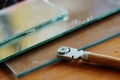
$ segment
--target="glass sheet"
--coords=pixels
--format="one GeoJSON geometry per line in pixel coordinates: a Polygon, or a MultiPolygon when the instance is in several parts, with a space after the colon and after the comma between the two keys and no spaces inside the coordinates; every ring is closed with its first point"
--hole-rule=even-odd
{"type": "MultiPolygon", "coordinates": [[[[0,52],[3,52],[0,55],[0,61],[4,60],[3,59],[20,51],[24,48],[25,50],[30,45],[26,46],[27,43],[26,42],[31,43],[23,38],[30,36],[36,32],[38,32],[41,28],[46,27],[47,27],[47,25],[51,24],[58,21],[63,20],[67,17],[67,12],[60,8],[58,8],[54,5],[48,1],[46,0],[28,0],[24,1],[8,8],[4,9],[0,11],[0,52]],[[25,42],[25,45],[23,45],[24,43],[25,42]],[[25,40],[22,40],[23,39],[25,40]]],[[[34,40],[38,38],[39,38],[39,35],[37,35],[31,38],[31,39],[35,37],[35,39],[34,40]]],[[[39,39],[37,41],[38,43],[39,39]]],[[[32,45],[34,45],[33,43],[32,45]]]]}
{"type": "MultiPolygon", "coordinates": [[[[105,0],[107,1],[101,0],[88,0],[90,1],[78,0],[71,1],[65,0],[50,0],[52,4],[53,2],[55,5],[63,8],[66,9],[69,14],[69,19],[65,22],[61,22],[54,25],[52,25],[48,27],[46,25],[46,27],[37,26],[39,27],[33,28],[31,29],[22,34],[24,38],[20,37],[21,38],[14,39],[14,44],[12,40],[11,42],[10,40],[9,45],[7,45],[1,46],[0,51],[1,52],[2,52],[0,56],[1,61],[4,61],[8,59],[23,53],[31,49],[41,45],[50,41],[54,39],[64,35],[65,34],[69,33],[73,31],[83,27],[88,24],[101,19],[112,14],[120,11],[120,5],[118,5],[119,1],[115,1],[105,0]],[[28,36],[26,33],[33,33],[34,31],[35,33],[28,36]],[[81,3],[81,5],[79,4],[77,3],[81,3]],[[25,37],[26,36],[28,37],[25,37]]],[[[26,26],[30,27],[31,26],[32,28],[35,23],[39,23],[40,20],[37,20],[36,18],[32,20],[27,17],[30,17],[29,15],[25,18],[23,17],[25,17],[22,13],[22,16],[15,16],[15,13],[14,16],[12,14],[11,16],[18,18],[18,20],[15,20],[13,19],[9,21],[12,23],[16,22],[13,27],[16,26],[20,26],[18,25],[24,24],[24,21],[21,22],[21,20],[25,19],[26,24],[26,26]],[[26,18],[27,18],[29,19],[27,21],[26,18]],[[21,23],[21,24],[19,23],[20,21],[21,23]],[[23,19],[20,18],[22,17],[23,19]]],[[[47,18],[48,17],[52,15],[56,13],[56,11],[52,10],[53,11],[47,9],[41,9],[43,10],[44,13],[44,10],[46,11],[46,10],[50,12],[52,14],[50,15],[49,15],[46,13],[45,15],[47,14],[47,18]]],[[[26,27],[21,28],[16,29],[12,29],[16,31],[13,33],[18,33],[19,31],[24,31],[23,28],[26,29],[26,27]],[[16,32],[17,30],[18,32],[16,32]]],[[[30,1],[31,4],[33,4],[35,3],[31,3],[31,1],[35,2],[32,0],[28,0],[28,3],[30,1]]],[[[35,16],[36,15],[40,14],[37,12],[38,10],[35,12],[35,16]]],[[[66,19],[65,15],[66,14],[62,14],[62,18],[64,15],[64,19],[66,19]]],[[[19,10],[15,10],[18,13],[16,14],[21,13],[19,10]]],[[[61,19],[60,15],[57,19],[61,19]]],[[[20,4],[24,7],[26,5],[20,4]]],[[[6,32],[9,32],[9,36],[11,35],[9,31],[6,32]]],[[[26,8],[22,9],[26,11],[26,8]]],[[[52,21],[56,20],[56,18],[52,20],[52,21]]],[[[49,8],[47,7],[41,7],[44,8],[49,8]]],[[[31,15],[33,15],[29,13],[31,12],[28,13],[31,15]]],[[[5,12],[4,9],[3,12],[5,12]]],[[[45,24],[41,25],[43,26],[45,24]]],[[[43,0],[46,1],[48,0],[43,0]]],[[[36,0],[34,1],[36,2],[36,0]]],[[[26,3],[23,4],[26,4],[27,2],[26,3]]],[[[40,4],[42,4],[41,2],[40,4]]],[[[11,9],[13,10],[15,9],[11,9]]],[[[21,8],[20,10],[22,10],[21,8]]],[[[47,23],[49,23],[48,21],[47,23]]]]}
{"type": "MultiPolygon", "coordinates": [[[[7,47],[6,49],[12,48],[12,46],[16,46],[17,50],[13,52],[16,53],[18,53],[19,50],[19,54],[31,49],[37,46],[39,46],[49,41],[59,37],[65,34],[82,27],[87,24],[92,22],[95,21],[99,20],[107,16],[120,11],[120,5],[117,3],[120,1],[115,1],[105,0],[107,1],[101,0],[91,0],[87,1],[83,0],[76,0],[72,1],[64,0],[50,0],[50,1],[58,6],[63,8],[67,10],[69,14],[69,19],[65,22],[58,23],[54,25],[40,29],[39,32],[36,33],[23,39],[18,43],[16,43],[12,45],[7,47]]],[[[45,49],[43,48],[39,50],[38,51],[38,52],[33,50],[34,53],[29,53],[29,52],[25,54],[27,56],[21,56],[19,59],[18,57],[12,60],[7,62],[8,65],[11,70],[16,75],[20,75],[27,72],[28,70],[28,72],[37,67],[51,60],[55,59],[56,55],[54,54],[56,49],[52,51],[54,52],[52,53],[42,51],[45,49]],[[17,68],[21,65],[25,66],[21,68],[17,68]],[[41,50],[42,52],[42,53],[40,52],[41,50]],[[47,54],[47,55],[45,54],[46,52],[47,54]],[[49,56],[50,55],[52,56],[49,56]]],[[[120,27],[116,26],[112,27],[113,28],[105,26],[102,28],[103,27],[98,27],[101,28],[99,29],[94,30],[98,32],[102,30],[106,32],[104,32],[100,34],[94,33],[92,35],[94,34],[98,36],[97,38],[93,40],[93,38],[96,36],[94,36],[90,38],[92,40],[91,43],[89,39],[89,38],[86,37],[89,41],[82,45],[83,46],[84,46],[101,39],[107,37],[120,31],[120,27]],[[107,29],[107,33],[106,31],[107,29]]],[[[88,31],[90,35],[92,31],[93,33],[94,31],[93,29],[90,33],[88,28],[87,33],[88,31]]],[[[82,39],[84,40],[83,37],[82,39]]],[[[66,45],[65,43],[64,45],[66,45]]],[[[69,45],[68,43],[67,45],[69,45]]],[[[4,51],[6,51],[5,49],[4,51]]],[[[11,50],[12,52],[12,49],[11,50]]],[[[10,54],[10,51],[9,52],[10,54]]]]}
{"type": "MultiPolygon", "coordinates": [[[[56,60],[56,53],[57,55],[56,51],[58,47],[66,45],[64,46],[70,46],[78,48],[81,48],[91,44],[100,40],[108,37],[114,34],[116,34],[120,36],[120,28],[119,26],[120,24],[115,24],[113,27],[111,21],[105,21],[106,22],[102,22],[105,24],[100,24],[100,22],[98,26],[94,25],[87,27],[83,29],[77,31],[61,38],[56,40],[54,40],[54,42],[49,43],[43,46],[39,47],[38,48],[28,52],[28,53],[22,55],[10,60],[6,62],[5,63],[14,74],[18,77],[20,77],[29,73],[33,71],[43,67],[48,63],[54,60],[55,58],[56,60]],[[107,25],[109,26],[106,26],[107,25]]],[[[113,22],[113,23],[117,23],[115,21],[117,20],[112,19],[114,20],[111,20],[115,22],[113,22]]],[[[98,24],[97,22],[96,24],[98,24]]]]}

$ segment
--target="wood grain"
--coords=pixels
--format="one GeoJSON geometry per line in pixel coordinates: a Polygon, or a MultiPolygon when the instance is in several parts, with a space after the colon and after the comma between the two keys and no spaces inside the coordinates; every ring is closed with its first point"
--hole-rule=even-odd
{"type": "MultiPolygon", "coordinates": [[[[120,71],[112,68],[100,66],[100,65],[84,63],[79,64],[75,64],[73,63],[61,61],[61,62],[54,64],[39,70],[31,74],[21,78],[19,79],[23,80],[35,80],[33,79],[38,80],[119,80],[120,76],[118,75],[120,75],[120,71]]],[[[110,56],[114,55],[118,57],[120,57],[120,37],[116,37],[116,38],[110,40],[96,46],[90,49],[88,49],[88,51],[99,52],[100,52],[99,50],[103,51],[105,50],[107,51],[102,53],[104,54],[104,53],[110,56]],[[104,47],[100,47],[102,46],[104,45],[104,47]],[[111,44],[113,45],[108,45],[111,44]]]]}
{"type": "MultiPolygon", "coordinates": [[[[38,70],[26,76],[19,78],[15,78],[11,73],[7,71],[1,66],[0,73],[0,80],[119,80],[120,78],[120,71],[112,68],[106,67],[104,67],[100,65],[84,63],[76,64],[64,61],[62,61],[55,64],[51,65],[50,65],[44,68],[38,70]]],[[[99,53],[103,54],[120,58],[120,36],[119,36],[103,43],[88,49],[88,51],[94,52],[95,53],[99,53]]],[[[78,48],[80,46],[74,43],[80,40],[79,39],[82,37],[78,37],[76,36],[79,36],[79,31],[74,32],[76,33],[72,33],[65,38],[64,37],[56,40],[50,43],[43,46],[44,48],[42,49],[47,48],[49,51],[49,47],[51,50],[52,48],[56,49],[56,46],[59,45],[64,45],[66,42],[70,44],[68,45],[78,48]],[[76,41],[72,41],[74,40],[75,37],[76,41]],[[57,43],[56,44],[56,45],[53,44],[57,43]],[[59,44],[58,43],[59,41],[59,44]],[[74,36],[74,38],[73,37],[74,36]]],[[[98,22],[91,26],[120,26],[120,14],[118,14],[116,15],[111,17],[103,20],[99,22],[98,22]]],[[[95,37],[100,37],[98,36],[97,36],[95,37]]],[[[38,47],[37,49],[39,49],[38,47]]],[[[98,33],[99,35],[99,32],[98,33]]]]}
{"type": "Polygon", "coordinates": [[[120,69],[120,58],[115,57],[106,55],[98,54],[94,53],[90,53],[88,58],[88,62],[89,61],[93,63],[99,64],[105,66],[111,67],[115,68],[120,69]]]}

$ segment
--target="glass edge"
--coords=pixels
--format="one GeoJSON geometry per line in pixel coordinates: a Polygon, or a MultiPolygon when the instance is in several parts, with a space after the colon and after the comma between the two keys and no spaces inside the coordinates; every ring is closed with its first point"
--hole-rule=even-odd
{"type": "Polygon", "coordinates": [[[56,17],[45,22],[40,24],[40,25],[35,26],[34,28],[31,28],[21,33],[19,33],[15,35],[10,38],[7,39],[2,42],[0,42],[0,48],[5,47],[9,44],[12,44],[18,41],[20,40],[18,39],[22,39],[26,37],[35,33],[35,32],[39,32],[37,31],[42,28],[53,24],[59,21],[64,21],[65,19],[68,15],[67,13],[63,13],[61,14],[56,17]]]}
{"type": "MultiPolygon", "coordinates": [[[[26,49],[22,50],[23,51],[18,52],[5,58],[0,60],[0,63],[3,62],[9,59],[19,55],[21,54],[28,51],[27,51],[32,49],[38,47],[39,43],[26,49]]],[[[40,45],[44,44],[50,41],[49,40],[48,41],[47,40],[46,41],[42,41],[40,45]],[[46,41],[47,41],[47,42],[46,41]]],[[[64,19],[64,18],[60,17],[56,19],[60,19],[61,18],[64,19]]],[[[64,15],[64,16],[67,16],[67,15],[64,15]]],[[[13,43],[11,42],[11,43],[13,43]]],[[[17,39],[16,39],[17,40],[17,39]]]]}
{"type": "Polygon", "coordinates": [[[35,46],[32,46],[26,49],[21,51],[22,52],[18,52],[12,55],[0,60],[0,63],[8,60],[19,55],[21,55],[28,51],[33,49],[37,47],[52,41],[56,39],[66,35],[72,32],[82,28],[84,27],[88,27],[86,26],[94,22],[102,20],[102,19],[114,14],[120,11],[120,8],[117,9],[112,11],[107,13],[108,14],[105,14],[100,17],[95,18],[91,20],[88,22],[86,22],[80,25],[76,26],[76,27],[62,33],[52,37],[46,40],[34,45],[35,46]]]}
{"type": "MultiPolygon", "coordinates": [[[[18,78],[19,78],[28,74],[35,71],[36,70],[40,69],[49,65],[53,64],[62,60],[63,59],[57,58],[55,58],[55,59],[46,63],[31,69],[24,72],[20,74],[17,74],[13,71],[12,73],[18,78]]],[[[81,48],[78,49],[80,50],[84,50],[97,45],[111,39],[116,37],[119,36],[120,36],[120,33],[117,33],[113,35],[103,39],[97,41],[88,45],[81,48]]]]}
{"type": "MultiPolygon", "coordinates": [[[[0,59],[0,62],[8,61],[7,60],[17,56],[20,55],[24,54],[23,53],[28,51],[32,49],[42,45],[46,43],[54,40],[67,34],[71,32],[75,31],[84,27],[96,21],[98,21],[109,16],[114,14],[120,12],[120,8],[118,8],[116,9],[104,14],[101,16],[93,19],[88,22],[86,22],[80,25],[75,27],[75,28],[68,30],[70,31],[64,31],[66,32],[57,35],[51,38],[40,43],[33,46],[28,49],[24,50],[19,53],[17,53],[6,58],[1,61],[0,59]]],[[[118,34],[115,34],[102,40],[96,42],[82,48],[80,49],[86,49],[96,45],[110,39],[115,37],[119,35],[120,35],[120,33],[116,33],[118,34]]],[[[24,72],[20,74],[17,74],[13,73],[17,78],[18,76],[18,78],[26,75],[29,74],[29,73],[41,68],[45,67],[43,64],[43,67],[39,67],[41,66],[35,68],[35,69],[27,71],[28,72],[24,72]]],[[[47,64],[50,65],[48,64],[52,64],[61,60],[62,59],[56,59],[52,61],[51,62],[45,64],[47,67],[47,64]]],[[[7,64],[5,63],[4,63],[5,65],[7,64]]],[[[7,66],[8,68],[8,65],[7,66]]]]}
{"type": "MultiPolygon", "coordinates": [[[[13,37],[9,37],[6,39],[3,40],[5,41],[1,41],[0,44],[0,49],[3,45],[3,47],[10,43],[11,44],[14,42],[15,43],[17,41],[19,40],[16,40],[17,38],[22,39],[20,38],[26,35],[27,37],[27,34],[31,33],[30,34],[35,32],[32,32],[32,30],[35,31],[32,29],[41,28],[47,26],[61,20],[64,20],[65,17],[68,16],[68,12],[62,8],[60,8],[55,5],[48,0],[42,0],[46,3],[50,5],[48,6],[54,7],[61,11],[62,12],[55,17],[48,20],[47,21],[35,26],[34,27],[29,29],[17,34],[12,36],[13,37]],[[15,40],[15,42],[13,41],[15,40]]],[[[3,10],[0,11],[3,12],[3,10]]],[[[5,9],[4,8],[4,10],[5,10],[5,9]]]]}

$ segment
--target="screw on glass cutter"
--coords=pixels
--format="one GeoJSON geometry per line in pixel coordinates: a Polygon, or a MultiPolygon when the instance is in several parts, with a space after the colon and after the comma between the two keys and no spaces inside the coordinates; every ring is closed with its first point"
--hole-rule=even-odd
{"type": "Polygon", "coordinates": [[[80,60],[80,59],[84,61],[87,61],[99,64],[112,67],[120,69],[120,58],[110,56],[106,55],[93,53],[88,51],[81,50],[75,49],[77,48],[72,48],[64,46],[59,48],[58,47],[57,53],[58,51],[57,57],[70,60],[80,60]]]}

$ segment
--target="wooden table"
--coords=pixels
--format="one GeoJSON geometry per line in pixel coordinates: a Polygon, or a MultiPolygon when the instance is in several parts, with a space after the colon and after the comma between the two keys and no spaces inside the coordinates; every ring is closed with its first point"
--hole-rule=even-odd
{"type": "MultiPolygon", "coordinates": [[[[9,72],[1,67],[0,72],[0,80],[120,80],[120,71],[116,69],[106,67],[99,65],[86,63],[76,64],[64,61],[60,61],[60,62],[53,64],[38,70],[32,73],[20,78],[16,78],[9,72]]],[[[112,56],[119,57],[120,57],[120,36],[114,38],[104,42],[98,45],[88,49],[88,51],[93,51],[91,52],[99,53],[112,56]]],[[[72,33],[61,38],[55,40],[47,44],[42,46],[43,50],[47,51],[51,51],[51,52],[53,51],[49,49],[51,49],[55,50],[56,48],[56,46],[61,45],[68,44],[66,45],[74,47],[79,48],[79,44],[78,46],[76,42],[80,42],[78,41],[82,38],[78,36],[80,35],[79,34],[87,30],[85,28],[81,30],[78,30],[72,33]]],[[[107,26],[111,27],[115,26],[119,26],[118,29],[120,32],[120,15],[119,13],[115,15],[107,18],[101,21],[95,23],[91,25],[87,25],[91,27],[95,26],[99,26],[99,27],[103,26],[107,26]]],[[[98,37],[100,36],[96,36],[96,38],[98,37]]],[[[39,48],[36,49],[39,50],[39,48]]]]}

